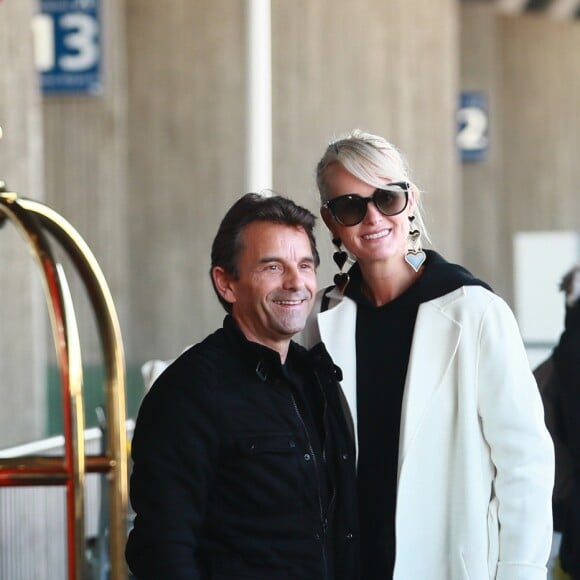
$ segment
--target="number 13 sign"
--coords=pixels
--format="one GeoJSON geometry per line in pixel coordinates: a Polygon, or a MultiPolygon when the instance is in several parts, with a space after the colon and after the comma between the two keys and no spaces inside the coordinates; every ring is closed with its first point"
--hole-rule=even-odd
{"type": "Polygon", "coordinates": [[[44,94],[62,93],[78,93],[99,94],[102,88],[101,75],[101,40],[99,0],[41,0],[41,13],[34,18],[35,53],[37,68],[41,74],[41,85],[44,94]]]}

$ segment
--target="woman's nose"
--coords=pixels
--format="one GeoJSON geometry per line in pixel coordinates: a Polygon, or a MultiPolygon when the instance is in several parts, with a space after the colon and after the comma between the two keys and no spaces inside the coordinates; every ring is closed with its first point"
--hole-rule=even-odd
{"type": "Polygon", "coordinates": [[[378,209],[373,201],[369,201],[367,204],[366,213],[363,221],[370,223],[375,223],[381,219],[383,215],[378,209]]]}

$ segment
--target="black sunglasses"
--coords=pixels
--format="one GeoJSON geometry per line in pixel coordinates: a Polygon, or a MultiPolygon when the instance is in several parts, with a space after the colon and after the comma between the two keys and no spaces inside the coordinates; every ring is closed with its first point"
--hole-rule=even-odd
{"type": "Polygon", "coordinates": [[[326,202],[321,206],[327,208],[334,219],[340,224],[347,227],[354,226],[362,222],[367,212],[368,204],[372,201],[378,210],[385,216],[393,216],[399,214],[404,211],[408,203],[408,198],[409,182],[394,182],[386,185],[382,188],[377,188],[370,197],[363,197],[357,194],[348,194],[337,197],[326,202]]]}

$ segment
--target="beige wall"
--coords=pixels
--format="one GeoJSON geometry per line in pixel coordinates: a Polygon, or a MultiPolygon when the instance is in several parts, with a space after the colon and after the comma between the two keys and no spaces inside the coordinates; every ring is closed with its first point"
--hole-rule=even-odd
{"type": "MultiPolygon", "coordinates": [[[[45,397],[44,368],[46,345],[43,339],[46,322],[39,269],[29,254],[25,240],[11,222],[6,222],[0,232],[0,445],[12,445],[43,434],[45,397]]],[[[0,180],[5,182],[9,190],[16,191],[22,196],[42,200],[44,196],[42,173],[42,121],[36,76],[33,66],[30,22],[36,3],[32,0],[0,3],[0,124],[5,136],[0,142],[0,180]]]]}
{"type": "MultiPolygon", "coordinates": [[[[127,225],[130,219],[128,214],[127,143],[127,69],[125,45],[125,14],[123,0],[103,0],[101,8],[102,14],[103,78],[104,89],[101,96],[45,96],[43,101],[46,202],[71,222],[88,244],[104,272],[112,293],[121,322],[125,341],[130,344],[128,279],[129,275],[127,225]]],[[[101,349],[96,333],[93,313],[88,304],[83,287],[78,283],[73,271],[69,271],[76,307],[84,361],[92,365],[101,360],[101,349]]]]}
{"type": "MultiPolygon", "coordinates": [[[[130,74],[129,100],[131,200],[141,219],[130,220],[134,354],[138,358],[173,355],[186,344],[199,339],[219,325],[222,316],[208,279],[210,245],[220,220],[230,203],[243,192],[245,153],[245,1],[176,1],[161,7],[154,1],[129,0],[128,27],[130,74]]],[[[458,164],[453,150],[455,105],[458,77],[456,3],[448,0],[407,2],[366,0],[356,3],[339,1],[273,0],[272,5],[274,190],[292,197],[318,213],[313,173],[315,164],[330,137],[358,126],[388,136],[408,155],[418,183],[429,191],[426,202],[434,239],[442,250],[457,257],[459,200],[457,193],[458,164]]],[[[319,229],[324,265],[321,271],[321,285],[331,277],[328,233],[319,229]]]]}
{"type": "Polygon", "coordinates": [[[490,96],[490,143],[488,160],[480,164],[463,164],[462,169],[464,209],[464,243],[466,265],[484,277],[513,305],[513,274],[512,251],[513,235],[519,231],[580,229],[580,165],[577,160],[580,149],[580,62],[577,57],[580,49],[580,21],[554,21],[543,15],[500,16],[494,13],[492,7],[481,3],[465,3],[461,11],[462,45],[461,88],[484,90],[490,96]]]}
{"type": "Polygon", "coordinates": [[[511,273],[507,264],[505,246],[509,237],[505,230],[499,188],[501,184],[503,159],[501,73],[501,38],[500,21],[493,4],[472,2],[463,5],[461,11],[461,49],[460,58],[461,70],[460,81],[462,90],[483,92],[487,99],[489,110],[489,144],[485,161],[462,163],[462,197],[463,205],[462,238],[464,263],[473,273],[490,283],[498,293],[504,296],[509,295],[511,287],[511,273]]]}
{"type": "MultiPolygon", "coordinates": [[[[488,3],[460,3],[450,0],[361,0],[355,3],[344,0],[272,0],[274,189],[318,211],[313,168],[329,139],[356,127],[382,134],[397,144],[409,160],[416,183],[426,191],[424,199],[434,246],[451,259],[460,260],[511,300],[511,236],[517,229],[578,228],[578,82],[579,25],[530,16],[500,17],[488,3]],[[459,87],[489,91],[491,126],[490,156],[484,165],[460,165],[455,148],[455,117],[459,87]]],[[[223,213],[244,190],[246,147],[246,4],[244,0],[176,0],[163,4],[149,0],[104,1],[105,91],[101,97],[45,97],[43,106],[46,171],[42,176],[41,113],[32,62],[29,27],[33,4],[28,1],[0,3],[0,65],[0,113],[7,138],[0,145],[1,176],[20,191],[45,200],[74,224],[91,246],[108,279],[120,315],[129,368],[153,357],[170,357],[216,328],[223,316],[208,278],[210,245],[223,213]]],[[[43,385],[37,365],[29,364],[29,348],[42,348],[37,336],[44,307],[37,299],[34,315],[25,292],[13,313],[3,314],[3,326],[24,337],[20,347],[12,345],[17,370],[26,365],[30,383],[43,385]]],[[[32,285],[28,258],[2,244],[4,293],[32,285]]],[[[100,350],[87,305],[80,305],[79,320],[88,364],[98,361],[100,350]]],[[[318,231],[323,261],[319,284],[328,284],[333,272],[329,237],[322,226],[318,231]]],[[[40,422],[38,409],[28,410],[35,425],[40,422]]]]}
{"type": "Polygon", "coordinates": [[[130,290],[134,339],[133,360],[173,356],[221,324],[223,312],[215,299],[208,274],[210,245],[225,210],[244,191],[245,129],[244,1],[238,0],[176,0],[162,4],[154,0],[129,0],[127,23],[129,69],[130,215],[127,224],[130,235],[131,267],[125,280],[130,290]]]}
{"type": "MultiPolygon", "coordinates": [[[[506,231],[512,236],[516,232],[524,230],[580,230],[580,58],[580,21],[562,22],[528,16],[517,21],[512,18],[501,18],[502,56],[502,94],[504,127],[503,131],[504,169],[502,173],[501,196],[506,231]]],[[[508,254],[510,269],[512,254],[508,254]]]]}
{"type": "MultiPolygon", "coordinates": [[[[416,183],[427,192],[424,196],[428,224],[435,246],[455,260],[461,257],[458,234],[460,203],[458,192],[459,167],[454,149],[456,96],[458,83],[458,51],[457,4],[446,0],[402,2],[365,0],[361,2],[322,0],[317,2],[274,0],[273,7],[274,143],[274,188],[299,200],[318,213],[318,201],[314,178],[315,166],[330,139],[356,128],[383,135],[399,147],[408,160],[416,183]]],[[[327,231],[321,223],[318,235],[322,251],[321,285],[330,283],[334,267],[330,259],[332,250],[327,231]]]]}

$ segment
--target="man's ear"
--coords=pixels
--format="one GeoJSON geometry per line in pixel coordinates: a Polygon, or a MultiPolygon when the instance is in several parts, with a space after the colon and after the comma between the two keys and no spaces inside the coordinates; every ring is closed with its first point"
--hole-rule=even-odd
{"type": "Polygon", "coordinates": [[[335,221],[330,212],[326,207],[321,207],[320,212],[322,218],[327,227],[331,233],[333,238],[338,238],[340,237],[337,230],[337,226],[335,221]]]}
{"type": "Polygon", "coordinates": [[[236,297],[235,290],[232,283],[233,280],[229,274],[221,267],[217,266],[212,269],[212,277],[215,287],[222,298],[227,302],[232,304],[236,302],[236,297]]]}

